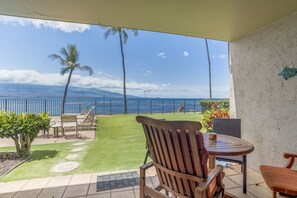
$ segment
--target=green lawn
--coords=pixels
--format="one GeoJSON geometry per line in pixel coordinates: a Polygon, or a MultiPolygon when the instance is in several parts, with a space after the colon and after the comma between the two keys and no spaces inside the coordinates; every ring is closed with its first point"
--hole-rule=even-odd
{"type": "MultiPolygon", "coordinates": [[[[86,148],[79,161],[81,165],[79,168],[65,174],[90,173],[104,171],[117,170],[134,169],[139,167],[143,162],[146,150],[145,149],[145,140],[142,126],[135,121],[136,114],[132,114],[128,115],[117,115],[102,117],[98,119],[96,138],[97,140],[87,143],[86,148]]],[[[68,155],[73,147],[71,143],[64,143],[62,144],[40,145],[32,146],[32,158],[1,179],[0,181],[7,181],[51,176],[58,175],[49,170],[57,163],[68,161],[63,158],[68,155]]],[[[175,114],[153,114],[148,116],[156,118],[164,118],[168,120],[188,120],[199,121],[202,117],[200,113],[185,113],[187,114],[179,113],[175,114]]],[[[15,148],[0,148],[0,152],[13,150],[15,148]]]]}

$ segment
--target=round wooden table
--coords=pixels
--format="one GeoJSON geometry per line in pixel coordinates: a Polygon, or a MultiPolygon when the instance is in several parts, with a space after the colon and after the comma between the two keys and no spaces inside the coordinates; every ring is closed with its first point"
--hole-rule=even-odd
{"type": "Polygon", "coordinates": [[[237,156],[246,155],[250,153],[254,150],[254,146],[252,144],[245,140],[235,137],[226,135],[218,134],[217,135],[217,139],[215,142],[209,141],[208,136],[208,134],[204,134],[203,133],[205,146],[209,153],[209,168],[212,169],[215,167],[215,156],[237,156]]]}

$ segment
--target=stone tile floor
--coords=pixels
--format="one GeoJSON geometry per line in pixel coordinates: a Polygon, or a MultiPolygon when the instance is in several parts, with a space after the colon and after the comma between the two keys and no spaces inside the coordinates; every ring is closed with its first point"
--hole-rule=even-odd
{"type": "MultiPolygon", "coordinates": [[[[128,170],[126,171],[121,171],[105,172],[89,174],[84,174],[64,176],[60,176],[45,178],[27,180],[15,181],[4,183],[0,183],[0,198],[9,198],[11,197],[16,198],[56,198],[60,197],[93,198],[97,197],[100,198],[139,198],[139,186],[134,186],[97,192],[96,184],[97,176],[118,173],[135,171],[139,170],[128,170]]],[[[260,174],[252,170],[248,170],[248,194],[242,194],[242,177],[239,166],[234,166],[225,168],[226,175],[223,181],[224,181],[226,188],[226,192],[240,198],[253,198],[257,197],[261,198],[272,197],[272,193],[263,180],[260,174]]],[[[152,169],[147,172],[148,177],[147,180],[147,184],[151,186],[155,186],[158,184],[158,180],[155,175],[155,171],[152,169]]]]}

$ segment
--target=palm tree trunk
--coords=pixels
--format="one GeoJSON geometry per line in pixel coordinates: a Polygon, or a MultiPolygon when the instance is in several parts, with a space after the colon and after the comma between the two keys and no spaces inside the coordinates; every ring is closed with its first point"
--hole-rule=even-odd
{"type": "Polygon", "coordinates": [[[65,87],[63,99],[62,106],[61,115],[64,114],[65,108],[66,99],[68,90],[68,86],[69,86],[73,70],[74,69],[71,69],[68,77],[67,83],[65,87]]]}
{"type": "Polygon", "coordinates": [[[208,42],[206,38],[205,37],[205,41],[207,53],[208,60],[209,74],[209,87],[210,95],[210,99],[212,99],[212,86],[211,71],[211,64],[209,51],[208,42]]]}
{"type": "Polygon", "coordinates": [[[124,114],[127,114],[127,104],[126,89],[126,79],[125,64],[124,50],[123,48],[122,33],[120,29],[119,33],[120,41],[121,53],[122,59],[123,79],[123,85],[124,101],[124,114]]]}

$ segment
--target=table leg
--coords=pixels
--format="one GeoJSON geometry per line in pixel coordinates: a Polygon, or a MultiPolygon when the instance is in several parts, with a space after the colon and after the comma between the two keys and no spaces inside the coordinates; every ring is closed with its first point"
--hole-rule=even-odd
{"type": "Polygon", "coordinates": [[[245,154],[243,157],[243,165],[240,166],[243,166],[243,193],[246,194],[247,192],[247,157],[245,154]]]}
{"type": "Polygon", "coordinates": [[[214,169],[215,167],[215,157],[216,159],[215,155],[209,155],[209,167],[210,169],[214,169]]]}

